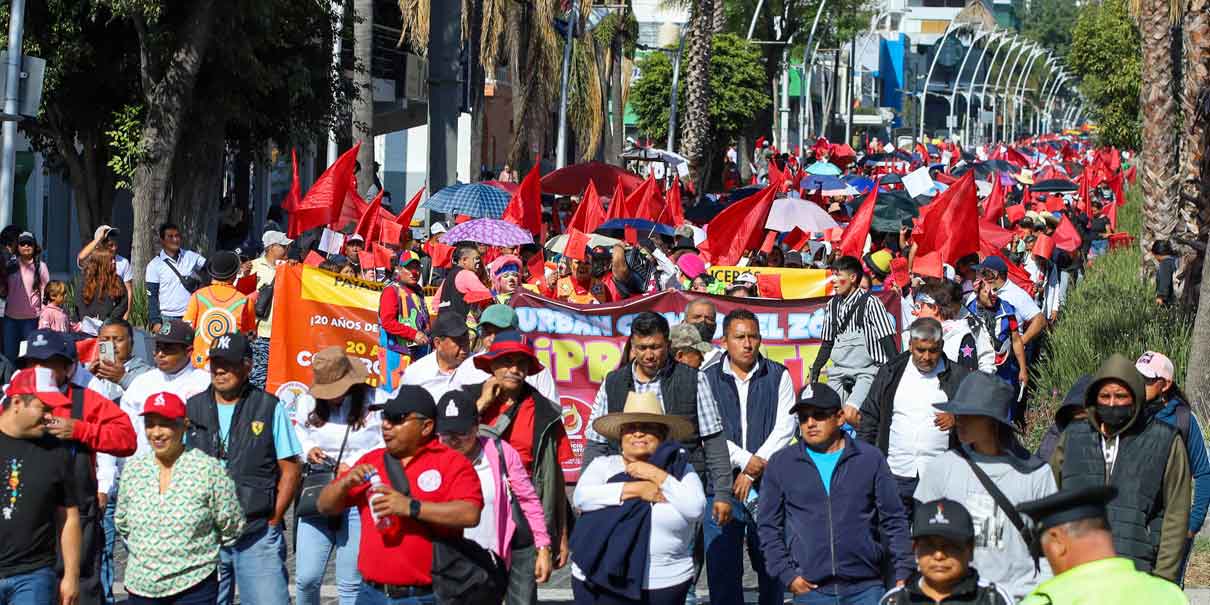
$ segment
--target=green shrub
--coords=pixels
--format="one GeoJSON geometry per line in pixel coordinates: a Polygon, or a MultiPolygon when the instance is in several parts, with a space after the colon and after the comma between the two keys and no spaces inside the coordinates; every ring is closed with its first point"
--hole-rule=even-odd
{"type": "MultiPolygon", "coordinates": [[[[1095,373],[1101,362],[1112,353],[1119,353],[1133,359],[1148,350],[1160,351],[1172,359],[1179,373],[1186,366],[1189,350],[1192,316],[1179,310],[1159,308],[1154,304],[1154,281],[1141,277],[1142,254],[1137,245],[1114,251],[1096,260],[1080,282],[1070,292],[1056,325],[1052,327],[1040,358],[1030,372],[1035,387],[1033,402],[1027,415],[1027,432],[1030,445],[1036,445],[1052,422],[1055,410],[1068,389],[1081,375],[1095,373]]],[[[1120,209],[1120,229],[1139,224],[1141,199],[1132,191],[1129,203],[1120,209]]]]}
{"type": "Polygon", "coordinates": [[[129,321],[133,326],[147,328],[148,308],[148,294],[146,288],[137,283],[133,289],[129,321]]]}

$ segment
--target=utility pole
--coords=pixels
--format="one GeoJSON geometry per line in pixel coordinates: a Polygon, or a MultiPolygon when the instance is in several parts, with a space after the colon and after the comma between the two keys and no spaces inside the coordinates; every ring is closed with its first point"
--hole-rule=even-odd
{"type": "MultiPolygon", "coordinates": [[[[668,152],[675,153],[675,136],[677,125],[677,120],[679,81],[679,70],[685,42],[685,35],[686,27],[682,25],[680,31],[678,47],[673,60],[673,76],[670,94],[670,110],[667,143],[666,147],[668,152]]],[[[565,80],[564,93],[566,95],[566,78],[565,80]]]]}
{"type": "Polygon", "coordinates": [[[844,144],[852,145],[853,107],[854,103],[853,96],[853,82],[855,73],[856,43],[856,36],[850,42],[850,47],[847,84],[847,119],[844,144]]]}
{"type": "Polygon", "coordinates": [[[459,62],[461,10],[461,2],[432,2],[430,10],[429,68],[428,134],[429,144],[429,160],[428,191],[430,195],[455,182],[457,161],[457,126],[460,104],[459,62]]]}
{"type": "MultiPolygon", "coordinates": [[[[338,77],[343,78],[342,67],[343,34],[344,14],[344,3],[340,0],[331,0],[330,7],[336,17],[334,25],[333,46],[332,62],[334,71],[338,77]]],[[[339,156],[339,152],[336,129],[329,130],[326,152],[327,166],[333,164],[339,156]]]]}
{"type": "Polygon", "coordinates": [[[559,119],[556,148],[556,169],[560,169],[566,166],[567,126],[567,106],[569,71],[575,29],[578,23],[578,3],[573,2],[568,23],[563,59],[561,79],[561,92],[559,110],[559,119]]]}
{"type": "Polygon", "coordinates": [[[841,49],[837,47],[834,51],[832,90],[832,99],[828,110],[829,140],[836,140],[838,134],[837,130],[838,126],[835,119],[839,111],[839,91],[840,57],[841,49]]]}
{"type": "Polygon", "coordinates": [[[7,225],[12,222],[15,178],[15,159],[17,128],[17,116],[19,108],[22,55],[23,24],[25,4],[24,0],[11,0],[8,49],[5,79],[4,111],[2,131],[2,149],[3,157],[0,163],[0,218],[0,224],[7,225]]]}

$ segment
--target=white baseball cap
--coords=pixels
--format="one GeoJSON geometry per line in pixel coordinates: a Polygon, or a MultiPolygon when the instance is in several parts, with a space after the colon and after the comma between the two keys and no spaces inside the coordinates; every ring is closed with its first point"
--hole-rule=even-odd
{"type": "Polygon", "coordinates": [[[433,224],[430,228],[430,232],[433,236],[443,233],[447,231],[446,227],[442,223],[438,222],[433,224]]]}
{"type": "Polygon", "coordinates": [[[1172,381],[1174,376],[1174,364],[1168,357],[1161,353],[1149,351],[1143,354],[1136,362],[1135,369],[1147,379],[1161,378],[1165,380],[1172,381]]]}
{"type": "Polygon", "coordinates": [[[262,245],[266,248],[272,245],[281,245],[287,247],[295,241],[287,237],[285,233],[273,230],[269,230],[264,232],[262,236],[262,245]]]}

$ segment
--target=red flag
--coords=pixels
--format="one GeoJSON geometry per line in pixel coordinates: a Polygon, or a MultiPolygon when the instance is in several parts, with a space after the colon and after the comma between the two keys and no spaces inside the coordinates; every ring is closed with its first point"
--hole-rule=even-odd
{"type": "MultiPolygon", "coordinates": [[[[1011,244],[1013,237],[1013,233],[1006,229],[1002,228],[998,225],[987,221],[979,221],[980,254],[985,255],[993,255],[998,253],[1004,248],[1011,244]]],[[[1019,204],[1011,208],[1020,208],[1019,204]]]]}
{"type": "Polygon", "coordinates": [[[1136,166],[1132,165],[1124,174],[1126,180],[1132,185],[1134,185],[1136,181],[1136,166]]]}
{"type": "Polygon", "coordinates": [[[679,226],[685,223],[681,191],[681,183],[678,175],[674,181],[666,196],[665,210],[660,211],[662,219],[666,214],[671,220],[670,225],[679,226]]]}
{"type": "Polygon", "coordinates": [[[628,218],[634,218],[658,222],[664,204],[658,188],[658,182],[651,175],[625,199],[624,208],[628,218]]]}
{"type": "Polygon", "coordinates": [[[1036,287],[1028,272],[1018,265],[1015,264],[1000,252],[989,256],[995,256],[1001,258],[1005,263],[1008,269],[1008,280],[1025,290],[1032,297],[1035,293],[1036,287]]]}
{"type": "Polygon", "coordinates": [[[288,192],[281,205],[282,209],[288,212],[293,212],[302,199],[296,154],[295,150],[291,148],[292,168],[292,184],[288,192]]]}
{"type": "Polygon", "coordinates": [[[372,244],[375,267],[389,269],[392,261],[393,253],[390,249],[377,243],[372,244]]]}
{"type": "Polygon", "coordinates": [[[756,275],[757,279],[757,288],[758,296],[765,298],[782,299],[783,295],[781,287],[781,274],[775,273],[760,273],[756,275]]]}
{"type": "Polygon", "coordinates": [[[373,244],[378,236],[379,226],[381,219],[380,211],[381,207],[381,199],[383,194],[380,190],[374,200],[366,206],[362,214],[359,218],[354,232],[362,236],[367,246],[373,244]]]}
{"type": "Polygon", "coordinates": [[[404,228],[402,225],[394,221],[380,221],[379,226],[380,231],[379,236],[380,241],[392,245],[399,245],[404,228]]]}
{"type": "Polygon", "coordinates": [[[506,209],[502,219],[518,226],[528,231],[536,237],[541,239],[542,231],[541,208],[541,188],[539,168],[539,163],[535,162],[529,173],[523,179],[518,190],[512,197],[506,209]]]}
{"type": "Polygon", "coordinates": [[[783,239],[783,243],[791,250],[801,250],[810,240],[810,234],[806,233],[796,226],[793,230],[788,233],[783,239]]]}
{"type": "Polygon", "coordinates": [[[848,225],[844,230],[843,235],[837,247],[838,256],[846,256],[861,257],[865,247],[865,242],[870,230],[879,187],[874,187],[866,197],[848,225]]]}
{"type": "Polygon", "coordinates": [[[567,226],[568,234],[574,229],[587,233],[593,232],[603,222],[605,213],[598,193],[593,182],[590,179],[581,197],[580,201],[567,226]]]}
{"type": "Polygon", "coordinates": [[[1116,231],[1117,223],[1117,204],[1106,204],[1102,209],[1102,216],[1106,216],[1109,220],[1111,230],[1116,231]]]}
{"type": "Polygon", "coordinates": [[[540,283],[545,277],[545,260],[543,250],[539,249],[537,253],[531,256],[526,267],[529,273],[529,279],[532,284],[535,280],[540,283]]]}
{"type": "Polygon", "coordinates": [[[628,214],[626,204],[626,197],[620,176],[614,190],[607,212],[603,222],[607,222],[617,219],[627,218],[628,214]]]}
{"type": "Polygon", "coordinates": [[[1088,214],[1091,210],[1091,175],[1089,171],[1085,170],[1080,176],[1078,181],[1079,187],[1075,202],[1075,209],[1088,214]]]}
{"type": "Polygon", "coordinates": [[[431,263],[432,267],[449,267],[451,263],[454,247],[440,243],[435,236],[428,240],[424,245],[424,249],[431,259],[431,263]]]}
{"type": "Polygon", "coordinates": [[[353,187],[353,172],[359,143],[338,158],[315,182],[301,201],[296,203],[295,210],[290,214],[289,237],[296,237],[303,232],[316,227],[327,225],[340,216],[346,199],[353,187]]]}
{"type": "Polygon", "coordinates": [[[314,250],[311,250],[304,259],[303,264],[314,267],[318,267],[325,261],[324,257],[314,250]]]}
{"type": "Polygon", "coordinates": [[[585,233],[576,228],[571,227],[567,234],[567,238],[564,250],[564,256],[581,261],[586,261],[586,249],[589,243],[589,236],[585,233]]]}
{"type": "Polygon", "coordinates": [[[1114,175],[1103,180],[1108,184],[1115,196],[1116,204],[1120,206],[1125,204],[1126,200],[1124,192],[1123,174],[1119,172],[1112,174],[1114,175]]]}
{"type": "Polygon", "coordinates": [[[363,270],[367,269],[378,268],[378,265],[376,264],[375,255],[369,251],[363,250],[357,253],[360,267],[363,270]]]}
{"type": "Polygon", "coordinates": [[[983,217],[985,221],[996,223],[1005,210],[1005,190],[998,175],[994,175],[992,190],[984,203],[984,208],[983,217]]]}
{"type": "Polygon", "coordinates": [[[707,225],[707,237],[702,247],[705,254],[707,249],[711,262],[720,265],[733,265],[746,251],[758,248],[764,236],[764,226],[776,193],[774,187],[766,187],[760,191],[727,207],[707,225]]]}
{"type": "Polygon", "coordinates": [[[1005,214],[1011,226],[1014,225],[1025,217],[1026,211],[1024,204],[1016,204],[1005,209],[1005,214]]]}
{"type": "Polygon", "coordinates": [[[411,222],[423,196],[425,189],[423,185],[414,195],[404,208],[400,212],[394,222],[404,228],[410,228],[411,222]]]}
{"type": "Polygon", "coordinates": [[[771,159],[768,164],[768,178],[769,186],[774,187],[776,191],[781,192],[786,184],[786,179],[785,175],[778,165],[776,161],[771,159]]]}
{"type": "Polygon", "coordinates": [[[624,226],[624,241],[633,246],[638,246],[638,238],[637,229],[633,226],[624,226]]]}
{"type": "Polygon", "coordinates": [[[778,232],[770,230],[765,233],[764,239],[759,250],[763,253],[767,255],[771,252],[776,243],[778,232]]]}
{"type": "Polygon", "coordinates": [[[921,210],[921,232],[913,235],[919,246],[917,254],[939,251],[943,262],[953,265],[959,258],[978,251],[980,246],[978,228],[979,222],[977,196],[974,183],[975,170],[967,172],[948,189],[938,195],[927,210],[921,210]]]}
{"type": "Polygon", "coordinates": [[[1082,238],[1075,227],[1071,222],[1066,215],[1063,215],[1052,237],[1056,247],[1071,252],[1080,248],[1082,244],[1082,238]]]}

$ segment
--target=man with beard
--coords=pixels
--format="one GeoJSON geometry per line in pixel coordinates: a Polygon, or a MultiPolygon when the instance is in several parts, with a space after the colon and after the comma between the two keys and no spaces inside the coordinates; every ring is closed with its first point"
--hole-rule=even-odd
{"type": "Polygon", "coordinates": [[[1191,507],[1192,487],[1188,455],[1176,429],[1146,412],[1146,387],[1144,378],[1128,358],[1115,354],[1104,362],[1086,391],[1085,406],[1088,411],[1086,422],[1073,422],[1063,433],[1049,461],[1060,491],[1110,485],[1119,491],[1108,501],[1108,519],[1115,549],[1119,555],[1133,560],[1137,569],[1175,582],[1180,572],[1191,507]]]}

